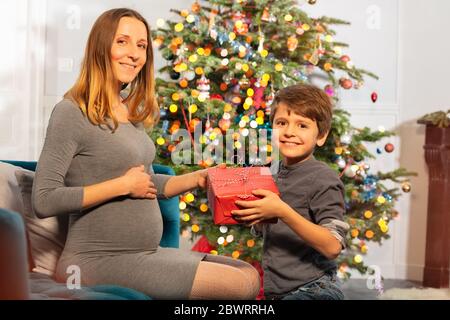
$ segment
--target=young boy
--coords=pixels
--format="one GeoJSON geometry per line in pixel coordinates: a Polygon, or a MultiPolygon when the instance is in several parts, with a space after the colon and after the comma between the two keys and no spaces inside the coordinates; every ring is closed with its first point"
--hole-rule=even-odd
{"type": "Polygon", "coordinates": [[[274,193],[266,190],[254,190],[253,194],[263,198],[255,201],[239,201],[235,203],[243,209],[232,212],[237,219],[252,226],[252,232],[264,236],[263,257],[264,283],[265,295],[267,299],[284,299],[289,300],[308,299],[345,299],[336,279],[336,264],[334,260],[345,246],[345,236],[349,226],[343,221],[344,207],[344,187],[336,173],[325,164],[315,159],[313,153],[316,145],[320,148],[325,142],[331,126],[332,104],[329,98],[322,90],[310,85],[299,84],[282,89],[276,94],[270,117],[275,136],[282,158],[278,172],[274,177],[280,192],[281,198],[274,193]],[[277,224],[259,223],[272,218],[278,218],[277,224]]]}

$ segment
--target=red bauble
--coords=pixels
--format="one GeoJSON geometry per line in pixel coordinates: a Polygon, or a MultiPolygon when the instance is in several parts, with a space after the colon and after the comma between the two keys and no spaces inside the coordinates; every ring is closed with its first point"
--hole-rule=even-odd
{"type": "Polygon", "coordinates": [[[210,97],[210,99],[224,100],[222,96],[219,94],[211,94],[210,97]]]}
{"type": "Polygon", "coordinates": [[[343,88],[348,90],[348,89],[352,88],[353,84],[351,80],[346,78],[341,78],[339,81],[339,83],[343,88]]]}
{"type": "Polygon", "coordinates": [[[346,62],[350,61],[350,57],[348,55],[345,55],[341,56],[340,60],[346,63],[346,62]]]}
{"type": "Polygon", "coordinates": [[[394,151],[394,145],[391,143],[387,143],[384,148],[386,152],[390,153],[394,151]]]}
{"type": "Polygon", "coordinates": [[[375,92],[374,91],[371,95],[371,99],[374,104],[377,100],[378,98],[378,96],[376,92],[375,92]]]}

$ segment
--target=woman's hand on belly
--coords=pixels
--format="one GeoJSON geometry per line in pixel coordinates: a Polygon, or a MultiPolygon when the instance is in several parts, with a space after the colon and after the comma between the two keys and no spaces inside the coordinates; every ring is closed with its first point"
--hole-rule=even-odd
{"type": "Polygon", "coordinates": [[[128,195],[133,198],[139,198],[156,199],[156,195],[157,191],[155,185],[151,180],[151,176],[144,171],[144,164],[140,166],[131,168],[121,177],[128,191],[128,195]]]}

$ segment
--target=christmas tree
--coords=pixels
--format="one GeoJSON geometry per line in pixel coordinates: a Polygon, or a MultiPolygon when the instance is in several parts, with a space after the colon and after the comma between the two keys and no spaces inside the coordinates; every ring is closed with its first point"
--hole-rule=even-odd
{"type": "MultiPolygon", "coordinates": [[[[171,10],[180,16],[176,21],[157,20],[158,28],[152,35],[155,44],[168,64],[159,70],[161,77],[156,80],[162,119],[152,135],[158,146],[157,161],[173,167],[178,174],[212,166],[221,159],[213,157],[197,157],[205,150],[221,142],[220,137],[233,130],[233,155],[244,154],[238,161],[240,165],[265,164],[271,161],[270,127],[269,116],[275,92],[279,89],[295,83],[309,83],[315,77],[326,79],[322,89],[337,102],[338,87],[347,90],[361,88],[366,76],[376,78],[375,74],[356,67],[348,55],[342,54],[347,44],[336,41],[332,25],[349,24],[342,20],[325,17],[311,18],[292,0],[211,0],[199,2],[195,1],[188,10],[171,10]],[[267,140],[258,146],[245,143],[251,129],[268,130],[267,140]],[[187,156],[176,157],[178,148],[182,143],[190,143],[196,151],[187,156]],[[255,149],[266,152],[269,157],[253,159],[249,157],[255,149]],[[187,136],[178,134],[184,128],[187,136]]],[[[357,268],[362,274],[368,270],[361,256],[366,253],[370,242],[381,242],[389,237],[388,224],[399,213],[393,208],[400,193],[398,188],[387,188],[382,181],[391,180],[402,185],[403,191],[408,192],[410,187],[406,177],[412,174],[401,168],[389,173],[372,173],[366,160],[374,157],[363,143],[379,141],[394,134],[388,131],[374,131],[354,128],[349,121],[350,114],[336,107],[331,131],[325,146],[316,151],[315,156],[328,164],[341,176],[346,188],[347,221],[351,227],[347,240],[348,247],[339,258],[341,275],[349,275],[348,268],[357,268]]],[[[206,237],[213,252],[253,262],[261,259],[262,241],[252,236],[247,226],[214,226],[205,193],[201,190],[181,195],[180,208],[182,230],[193,238],[206,237]]],[[[386,143],[385,152],[391,152],[395,146],[386,143]]],[[[374,103],[378,97],[374,92],[371,97],[374,103]]]]}

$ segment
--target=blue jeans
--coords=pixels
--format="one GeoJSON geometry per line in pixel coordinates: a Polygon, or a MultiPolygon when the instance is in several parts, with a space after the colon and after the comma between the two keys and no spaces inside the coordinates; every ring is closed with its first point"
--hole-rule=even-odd
{"type": "Polygon", "coordinates": [[[331,274],[327,273],[321,277],[306,284],[290,292],[283,297],[282,300],[344,300],[344,295],[338,282],[335,273],[331,274]]]}

